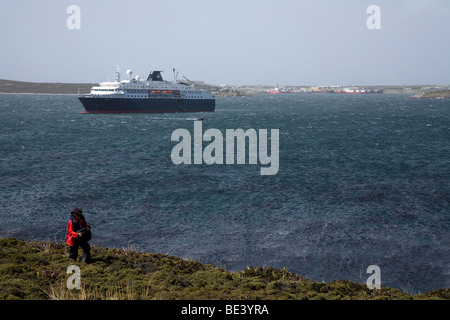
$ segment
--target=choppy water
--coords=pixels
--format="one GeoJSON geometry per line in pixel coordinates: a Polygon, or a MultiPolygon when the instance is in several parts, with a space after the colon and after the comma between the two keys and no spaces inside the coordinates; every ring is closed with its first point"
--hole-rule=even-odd
{"type": "Polygon", "coordinates": [[[81,207],[93,229],[92,245],[114,247],[131,247],[144,251],[166,253],[217,265],[233,271],[256,265],[283,267],[317,281],[339,279],[367,282],[366,267],[374,264],[381,267],[381,284],[402,289],[409,285],[416,292],[450,286],[449,252],[450,206],[450,100],[419,100],[400,95],[293,95],[217,98],[216,112],[200,114],[80,114],[83,109],[75,96],[47,95],[0,95],[0,206],[1,214],[0,235],[33,240],[54,240],[63,242],[69,213],[74,206],[81,207]],[[260,165],[173,165],[170,155],[174,144],[170,136],[175,129],[184,128],[193,133],[194,118],[204,116],[203,129],[280,129],[280,169],[276,176],[260,176],[260,165]]]}

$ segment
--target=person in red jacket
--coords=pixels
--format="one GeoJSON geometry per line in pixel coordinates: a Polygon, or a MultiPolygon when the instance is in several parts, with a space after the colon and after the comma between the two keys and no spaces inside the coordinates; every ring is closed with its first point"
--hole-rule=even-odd
{"type": "Polygon", "coordinates": [[[67,230],[66,243],[70,246],[69,257],[76,261],[78,256],[78,248],[81,247],[83,251],[82,262],[90,263],[92,260],[90,254],[90,246],[88,242],[90,238],[86,232],[80,232],[83,230],[90,230],[90,226],[86,221],[82,213],[82,209],[76,208],[71,212],[69,223],[68,221],[67,230]]]}

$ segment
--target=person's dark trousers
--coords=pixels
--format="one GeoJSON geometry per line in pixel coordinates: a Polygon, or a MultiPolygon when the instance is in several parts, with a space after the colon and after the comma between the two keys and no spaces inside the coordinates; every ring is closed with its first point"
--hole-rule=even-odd
{"type": "Polygon", "coordinates": [[[79,247],[81,247],[83,251],[82,262],[90,263],[92,260],[90,256],[90,246],[88,242],[82,239],[76,239],[74,245],[70,248],[69,257],[75,260],[77,260],[79,247]]]}

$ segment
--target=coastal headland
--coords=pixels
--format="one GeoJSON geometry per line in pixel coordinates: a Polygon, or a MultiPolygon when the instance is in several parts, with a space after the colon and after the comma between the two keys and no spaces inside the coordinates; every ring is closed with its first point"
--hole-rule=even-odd
{"type": "Polygon", "coordinates": [[[26,241],[13,238],[0,238],[0,300],[166,300],[336,300],[450,300],[450,288],[415,294],[409,287],[402,290],[385,287],[378,289],[369,289],[363,278],[361,283],[344,280],[336,280],[329,283],[313,281],[283,269],[268,267],[250,267],[238,272],[230,272],[215,266],[166,254],[141,252],[128,248],[120,249],[91,246],[93,262],[89,264],[71,260],[68,255],[68,246],[63,243],[47,241],[26,241]],[[68,268],[74,265],[79,266],[81,284],[79,289],[69,289],[67,284],[70,276],[68,268]]]}

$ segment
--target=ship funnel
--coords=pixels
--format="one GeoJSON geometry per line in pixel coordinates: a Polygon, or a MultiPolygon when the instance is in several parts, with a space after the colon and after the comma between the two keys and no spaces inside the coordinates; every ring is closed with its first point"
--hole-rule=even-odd
{"type": "Polygon", "coordinates": [[[163,81],[163,79],[161,73],[163,71],[154,71],[148,76],[147,81],[163,81]]]}

